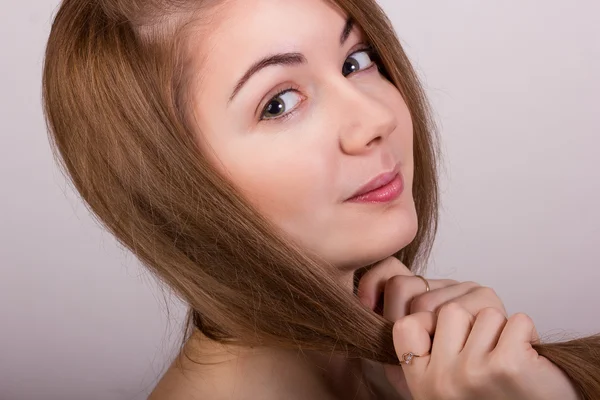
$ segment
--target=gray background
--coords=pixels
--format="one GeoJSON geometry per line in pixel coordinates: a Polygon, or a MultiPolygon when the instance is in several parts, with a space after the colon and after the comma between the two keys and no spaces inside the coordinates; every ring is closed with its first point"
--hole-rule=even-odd
{"type": "MultiPolygon", "coordinates": [[[[476,281],[495,288],[511,312],[523,311],[531,315],[542,333],[568,337],[600,331],[598,279],[600,275],[600,173],[597,154],[600,147],[600,23],[600,2],[593,0],[400,1],[388,0],[381,2],[392,19],[432,98],[440,125],[446,159],[442,185],[444,211],[429,275],[476,281]]],[[[172,355],[179,336],[183,309],[169,293],[160,289],[130,254],[118,247],[110,235],[100,230],[55,167],[49,149],[40,104],[40,77],[43,51],[57,0],[1,0],[0,17],[0,298],[0,400],[144,399],[172,355]]]]}

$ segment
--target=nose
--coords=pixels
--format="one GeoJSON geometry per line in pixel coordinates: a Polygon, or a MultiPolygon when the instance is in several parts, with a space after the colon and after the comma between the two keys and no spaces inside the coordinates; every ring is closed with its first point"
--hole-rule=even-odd
{"type": "Polygon", "coordinates": [[[346,87],[342,94],[344,99],[341,100],[342,120],[339,137],[340,145],[343,152],[350,155],[355,155],[370,151],[379,144],[385,141],[392,131],[393,132],[397,125],[396,115],[384,101],[383,99],[358,87],[351,85],[353,88],[346,87]]]}

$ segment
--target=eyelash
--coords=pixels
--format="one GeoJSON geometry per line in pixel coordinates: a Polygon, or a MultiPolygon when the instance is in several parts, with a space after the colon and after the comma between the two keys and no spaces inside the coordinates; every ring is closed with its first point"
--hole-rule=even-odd
{"type": "Polygon", "coordinates": [[[288,92],[295,91],[299,91],[299,87],[295,85],[292,85],[280,90],[269,99],[264,106],[260,115],[260,121],[269,122],[282,122],[294,115],[300,106],[295,107],[295,108],[283,115],[279,117],[269,118],[263,118],[269,104],[274,100],[288,92]]]}
{"type": "MultiPolygon", "coordinates": [[[[279,123],[283,122],[294,115],[298,110],[300,106],[295,107],[295,108],[283,115],[279,117],[269,118],[263,118],[269,104],[274,100],[286,93],[293,91],[299,91],[299,87],[294,85],[289,86],[280,90],[276,93],[267,101],[263,107],[260,115],[259,122],[275,122],[279,123]]],[[[363,71],[370,70],[374,65],[379,67],[380,63],[379,58],[377,53],[371,45],[365,45],[367,46],[358,49],[353,52],[346,57],[348,58],[355,54],[359,53],[364,52],[368,53],[373,63],[368,67],[362,70],[363,71]]]]}

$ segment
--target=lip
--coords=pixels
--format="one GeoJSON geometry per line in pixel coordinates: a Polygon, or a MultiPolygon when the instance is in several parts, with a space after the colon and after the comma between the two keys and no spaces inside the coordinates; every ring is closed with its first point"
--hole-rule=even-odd
{"type": "Polygon", "coordinates": [[[394,181],[399,174],[400,170],[400,164],[396,164],[393,170],[386,172],[380,174],[370,180],[349,197],[346,201],[352,200],[358,197],[374,191],[383,187],[389,184],[394,181]]]}

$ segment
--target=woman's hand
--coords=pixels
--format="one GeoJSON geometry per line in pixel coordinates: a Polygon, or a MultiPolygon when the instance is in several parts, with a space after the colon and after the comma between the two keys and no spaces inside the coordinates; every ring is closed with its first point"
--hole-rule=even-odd
{"type": "Polygon", "coordinates": [[[457,302],[474,315],[483,308],[492,307],[506,315],[504,305],[493,289],[481,286],[474,282],[462,282],[446,279],[432,279],[428,280],[430,291],[425,293],[426,286],[422,279],[414,275],[407,267],[394,257],[389,257],[375,265],[361,277],[358,286],[358,296],[361,302],[373,310],[377,309],[378,303],[382,294],[384,295],[383,304],[383,317],[392,316],[394,321],[407,315],[425,311],[437,312],[441,306],[451,301],[457,302]]]}
{"type": "MultiPolygon", "coordinates": [[[[423,312],[437,312],[441,306],[451,301],[458,302],[474,315],[482,308],[491,307],[506,315],[504,305],[492,289],[481,286],[474,282],[461,282],[445,279],[432,279],[428,280],[430,291],[426,292],[426,287],[422,279],[414,275],[407,267],[394,257],[389,257],[375,265],[361,277],[358,286],[358,296],[361,302],[371,309],[379,313],[392,322],[399,320],[408,315],[423,312]],[[383,294],[383,308],[380,300],[383,294]]],[[[384,365],[384,371],[387,379],[404,398],[411,398],[411,394],[401,366],[384,365]]]]}
{"type": "Polygon", "coordinates": [[[414,400],[480,400],[574,400],[578,398],[575,389],[560,369],[545,358],[538,355],[530,344],[539,339],[532,320],[525,314],[516,314],[507,319],[494,308],[485,308],[474,317],[457,303],[447,303],[438,313],[422,312],[410,315],[396,322],[393,329],[394,343],[399,358],[411,351],[426,353],[431,347],[431,354],[415,358],[408,364],[402,364],[406,383],[414,400]],[[432,345],[431,338],[435,334],[432,345]]]}
{"type": "Polygon", "coordinates": [[[372,309],[376,308],[378,297],[384,293],[382,316],[394,322],[394,342],[399,359],[406,353],[426,354],[431,350],[431,355],[413,358],[410,364],[399,366],[386,365],[384,369],[387,378],[402,396],[416,400],[477,399],[577,399],[576,394],[570,382],[558,367],[539,355],[531,346],[538,338],[533,322],[524,314],[517,314],[508,319],[503,304],[493,290],[471,282],[461,283],[450,280],[429,280],[430,292],[425,291],[425,283],[413,274],[395,258],[389,258],[376,265],[361,278],[358,289],[358,294],[362,302],[372,309]]]}

